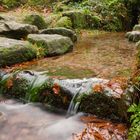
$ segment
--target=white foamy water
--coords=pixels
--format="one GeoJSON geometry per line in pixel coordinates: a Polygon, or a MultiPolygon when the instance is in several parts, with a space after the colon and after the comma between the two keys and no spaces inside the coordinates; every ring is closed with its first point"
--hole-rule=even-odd
{"type": "Polygon", "coordinates": [[[8,100],[4,102],[6,103],[0,103],[0,112],[2,112],[1,116],[0,117],[0,140],[72,140],[72,134],[80,132],[83,129],[84,125],[83,123],[79,121],[79,114],[75,116],[68,118],[64,117],[66,116],[61,114],[56,114],[48,111],[40,104],[22,104],[15,101],[9,100],[8,100]]]}

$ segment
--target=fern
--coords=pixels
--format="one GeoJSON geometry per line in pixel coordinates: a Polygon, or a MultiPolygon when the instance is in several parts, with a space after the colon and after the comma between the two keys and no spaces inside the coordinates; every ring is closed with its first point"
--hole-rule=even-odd
{"type": "Polygon", "coordinates": [[[129,109],[128,108],[128,112],[132,113],[131,117],[130,118],[131,126],[129,130],[128,139],[129,140],[136,140],[140,138],[140,102],[137,106],[136,104],[131,105],[129,109]]]}

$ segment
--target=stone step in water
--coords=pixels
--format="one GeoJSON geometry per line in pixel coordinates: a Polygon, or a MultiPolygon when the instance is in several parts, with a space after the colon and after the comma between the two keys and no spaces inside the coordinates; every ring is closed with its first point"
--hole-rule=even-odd
{"type": "Polygon", "coordinates": [[[45,105],[49,105],[54,106],[54,107],[63,109],[68,110],[69,106],[71,108],[70,105],[73,106],[71,110],[71,111],[75,111],[74,108],[77,111],[80,111],[93,114],[98,116],[115,120],[127,120],[127,110],[129,106],[131,103],[131,93],[123,89],[122,88],[119,82],[117,84],[117,81],[111,82],[108,80],[94,78],[88,79],[83,79],[63,80],[53,79],[45,74],[45,72],[42,73],[30,71],[22,71],[20,72],[8,74],[4,74],[4,76],[1,72],[0,88],[1,94],[20,99],[23,101],[28,102],[40,102],[44,104],[45,105]]]}

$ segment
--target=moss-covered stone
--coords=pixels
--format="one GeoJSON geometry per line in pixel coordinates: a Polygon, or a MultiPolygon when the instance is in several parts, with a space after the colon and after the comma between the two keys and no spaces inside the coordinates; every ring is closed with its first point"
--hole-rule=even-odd
{"type": "Polygon", "coordinates": [[[126,34],[126,38],[128,38],[128,40],[134,42],[138,42],[140,39],[140,32],[138,31],[130,31],[132,32],[127,32],[126,34]]]}
{"type": "Polygon", "coordinates": [[[51,28],[45,29],[40,32],[42,34],[57,34],[71,38],[72,41],[75,42],[77,41],[77,37],[76,33],[72,30],[61,27],[56,27],[58,28],[51,28]]]}
{"type": "Polygon", "coordinates": [[[27,16],[26,16],[24,20],[25,23],[37,26],[39,28],[37,29],[42,29],[47,28],[47,25],[44,19],[41,15],[36,14],[32,14],[27,16]]]}
{"type": "Polygon", "coordinates": [[[40,102],[47,105],[50,105],[57,108],[63,109],[67,109],[69,105],[72,98],[72,95],[65,91],[59,85],[55,83],[53,79],[49,78],[43,71],[42,73],[29,71],[23,71],[19,72],[19,71],[14,73],[8,74],[0,74],[0,94],[2,94],[9,97],[20,99],[21,101],[28,102],[40,102]]]}
{"type": "Polygon", "coordinates": [[[134,32],[135,31],[140,31],[140,24],[136,25],[133,27],[134,32]]]}
{"type": "Polygon", "coordinates": [[[55,27],[59,27],[72,28],[72,23],[70,18],[65,16],[63,17],[62,17],[56,22],[55,27]]]}
{"type": "MultiPolygon", "coordinates": [[[[131,95],[133,95],[127,92],[122,94],[118,93],[117,93],[111,88],[107,86],[109,81],[95,78],[79,80],[81,79],[72,79],[60,80],[49,78],[45,73],[41,73],[29,71],[20,71],[22,72],[18,72],[9,74],[0,74],[0,93],[16,98],[21,99],[27,102],[40,102],[44,104],[50,105],[61,109],[65,109],[67,110],[72,100],[73,106],[75,106],[77,102],[78,103],[80,104],[79,108],[75,107],[80,111],[93,114],[98,116],[99,117],[103,117],[115,120],[123,120],[127,121],[127,110],[130,104],[131,100],[131,95]],[[102,88],[101,83],[106,87],[102,88]]],[[[118,85],[117,83],[117,88],[119,88],[118,85]]],[[[116,88],[114,90],[118,91],[116,88]]]]}
{"type": "Polygon", "coordinates": [[[45,55],[46,56],[50,56],[61,55],[70,51],[73,49],[73,43],[70,38],[59,35],[53,34],[55,35],[39,34],[31,34],[28,36],[28,40],[32,43],[35,44],[39,47],[44,49],[45,55]]]}
{"type": "Polygon", "coordinates": [[[38,33],[38,29],[37,27],[33,25],[25,24],[18,23],[14,21],[9,21],[11,20],[6,21],[2,20],[1,22],[0,20],[0,36],[5,36],[10,38],[19,39],[24,39],[26,38],[28,34],[33,33],[38,33]]]}
{"type": "Polygon", "coordinates": [[[25,41],[23,41],[11,39],[0,37],[0,67],[8,66],[14,64],[26,61],[33,60],[31,59],[36,58],[36,52],[32,47],[32,45],[25,41]]]}
{"type": "Polygon", "coordinates": [[[63,15],[64,16],[66,16],[70,18],[72,22],[73,26],[73,28],[86,28],[86,18],[84,13],[82,12],[84,11],[66,11],[68,12],[64,12],[63,15]]]}
{"type": "Polygon", "coordinates": [[[63,12],[63,14],[61,15],[69,17],[71,19],[72,23],[72,27],[75,28],[98,28],[100,27],[100,23],[101,19],[97,16],[94,16],[90,13],[86,13],[85,11],[79,10],[77,11],[69,11],[63,12]]]}
{"type": "Polygon", "coordinates": [[[47,16],[45,20],[48,27],[50,28],[55,27],[55,25],[57,22],[62,16],[61,14],[49,14],[51,15],[47,16]]]}
{"type": "Polygon", "coordinates": [[[126,122],[127,118],[127,111],[128,107],[125,102],[124,100],[111,97],[110,97],[103,93],[93,93],[89,95],[84,95],[81,100],[80,109],[80,111],[90,113],[100,117],[116,120],[121,120],[121,121],[125,120],[126,122]]]}

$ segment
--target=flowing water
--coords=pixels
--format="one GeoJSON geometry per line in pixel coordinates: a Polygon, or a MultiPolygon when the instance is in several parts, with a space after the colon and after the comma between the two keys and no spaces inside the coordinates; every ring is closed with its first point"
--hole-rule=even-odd
{"type": "MultiPolygon", "coordinates": [[[[95,77],[109,79],[113,77],[120,76],[124,77],[129,78],[134,68],[135,64],[135,59],[136,49],[134,44],[128,42],[124,37],[124,33],[111,33],[95,31],[93,32],[81,32],[78,42],[74,48],[73,52],[60,56],[50,58],[46,58],[16,65],[12,67],[6,68],[5,70],[9,71],[17,69],[23,69],[41,71],[47,71],[48,75],[56,77],[62,79],[72,78],[88,78],[95,77]]],[[[79,114],[72,116],[70,115],[76,114],[78,109],[79,103],[74,103],[75,98],[78,96],[79,92],[87,91],[90,84],[86,84],[86,79],[85,82],[80,84],[79,83],[75,84],[77,87],[69,86],[63,82],[67,82],[62,80],[59,84],[61,84],[73,92],[75,95],[72,100],[68,112],[69,118],[66,118],[66,114],[54,113],[49,111],[40,104],[31,104],[33,103],[26,104],[22,104],[16,101],[7,99],[0,98],[0,140],[73,140],[82,140],[81,135],[85,134],[85,130],[88,130],[87,128],[83,131],[83,130],[85,127],[84,123],[80,120],[80,116],[83,116],[83,114],[79,114]],[[73,133],[78,133],[83,132],[82,134],[75,137],[73,137],[73,133]]],[[[105,132],[110,129],[107,121],[106,123],[101,121],[100,127],[106,125],[107,127],[104,132],[109,135],[109,132],[105,132]]],[[[110,124],[112,131],[116,132],[120,128],[112,127],[117,125],[110,124]]],[[[127,135],[123,133],[127,129],[123,129],[122,135],[127,135]]],[[[90,127],[89,131],[92,132],[93,128],[90,127]]],[[[101,82],[101,79],[94,79],[101,82]]],[[[74,80],[72,81],[76,83],[78,81],[74,80]]],[[[71,80],[67,80],[68,84],[71,80]]],[[[119,138],[123,140],[123,137],[119,138]]],[[[93,84],[93,80],[91,83],[93,84]]],[[[120,136],[120,132],[118,135],[120,136]]],[[[99,126],[96,127],[99,128],[99,126]]]]}
{"type": "Polygon", "coordinates": [[[54,57],[41,59],[37,61],[37,60],[20,64],[9,68],[9,70],[22,69],[41,71],[47,71],[48,75],[53,76],[57,78],[67,79],[68,78],[74,79],[75,78],[88,78],[95,77],[108,79],[120,76],[124,77],[129,78],[135,66],[135,62],[136,48],[134,43],[130,43],[126,38],[125,40],[125,33],[113,33],[98,31],[82,31],[80,35],[77,43],[74,47],[74,50],[70,53],[68,53],[62,56],[58,56],[54,57]]]}
{"type": "Polygon", "coordinates": [[[48,111],[40,104],[31,104],[33,103],[27,104],[23,104],[16,102],[18,101],[10,100],[6,100],[0,103],[0,113],[1,111],[0,118],[0,140],[51,140],[72,140],[72,133],[76,133],[80,132],[84,128],[84,124],[79,120],[79,116],[82,114],[77,114],[77,115],[66,119],[64,114],[56,114],[48,111]]]}

